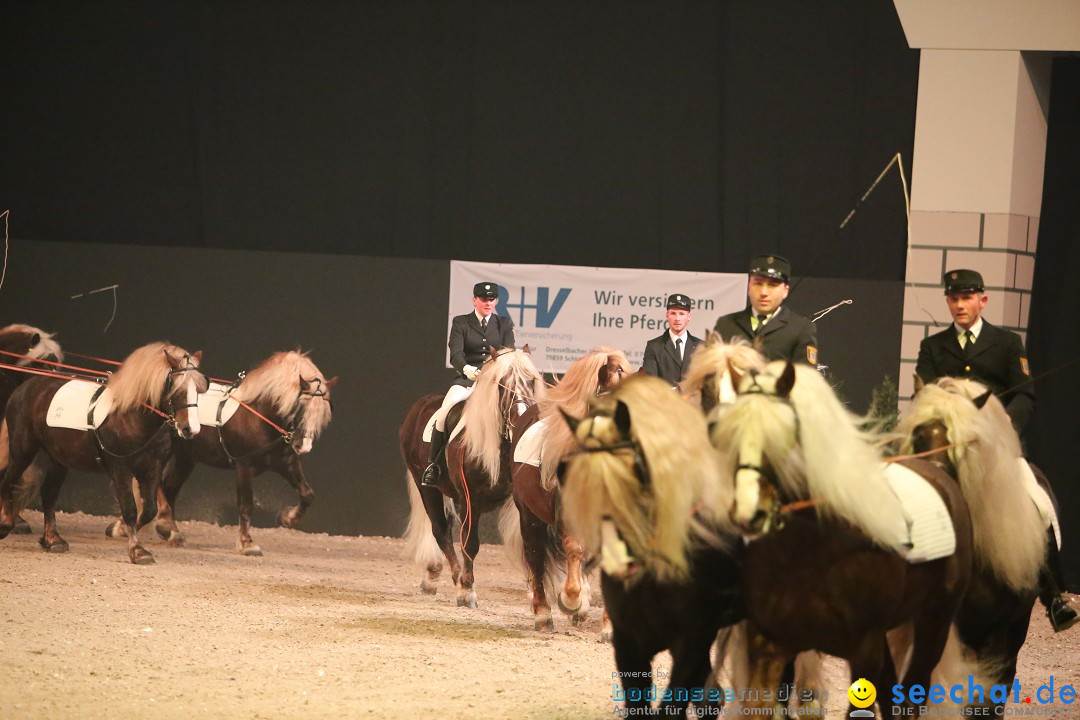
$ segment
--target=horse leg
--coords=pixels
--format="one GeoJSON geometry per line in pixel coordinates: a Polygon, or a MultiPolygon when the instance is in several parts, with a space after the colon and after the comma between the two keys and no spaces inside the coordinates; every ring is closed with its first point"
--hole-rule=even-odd
{"type": "Polygon", "coordinates": [[[613,700],[623,699],[627,716],[644,716],[651,713],[651,703],[653,679],[651,668],[653,654],[642,648],[636,637],[629,633],[618,633],[613,640],[616,666],[619,673],[619,680],[622,687],[621,695],[616,693],[616,688],[613,687],[613,700]]]}
{"type": "MultiPolygon", "coordinates": [[[[857,641],[855,648],[848,660],[850,669],[850,679],[853,684],[860,679],[865,679],[874,684],[878,694],[878,700],[881,704],[883,717],[887,717],[884,712],[889,693],[886,689],[892,687],[884,684],[883,676],[887,677],[890,673],[882,673],[886,664],[892,666],[890,650],[886,641],[885,631],[877,632],[871,629],[866,631],[862,638],[857,641]]],[[[905,676],[905,684],[910,687],[910,674],[905,676]]],[[[923,686],[928,686],[929,669],[923,686]]],[[[849,705],[849,713],[854,710],[854,706],[849,705]]],[[[919,631],[916,627],[916,639],[919,631]]],[[[940,648],[935,660],[940,654],[940,648]]],[[[930,670],[934,666],[931,662],[930,670]]]]}
{"type": "Polygon", "coordinates": [[[554,632],[554,626],[550,606],[546,598],[545,578],[547,562],[547,525],[526,508],[519,505],[520,530],[524,546],[524,554],[529,577],[529,583],[532,594],[532,610],[534,614],[534,630],[544,632],[554,632]]]}
{"type": "Polygon", "coordinates": [[[112,481],[114,492],[120,508],[122,522],[128,538],[128,550],[129,558],[132,563],[141,565],[154,564],[155,560],[150,552],[143,548],[138,538],[136,523],[138,519],[138,511],[132,487],[132,476],[129,470],[125,468],[111,470],[109,474],[112,481]]]}
{"type": "Polygon", "coordinates": [[[283,527],[294,529],[298,527],[301,520],[314,500],[314,492],[308,483],[299,457],[294,455],[289,461],[286,468],[277,471],[296,491],[298,495],[298,505],[285,508],[280,512],[277,518],[278,524],[283,527]]]}
{"type": "Polygon", "coordinates": [[[602,628],[599,642],[604,643],[614,643],[614,638],[615,634],[613,625],[606,607],[605,605],[602,614],[602,628]]]}
{"type": "Polygon", "coordinates": [[[32,529],[29,523],[22,517],[21,513],[29,499],[30,493],[35,489],[40,487],[45,475],[45,469],[50,461],[47,455],[39,452],[33,461],[22,474],[18,491],[13,494],[15,520],[12,532],[16,534],[23,534],[28,535],[32,533],[32,529]]]}
{"type": "Polygon", "coordinates": [[[66,470],[57,466],[50,469],[46,474],[41,487],[41,495],[44,517],[44,525],[43,534],[39,541],[39,545],[47,552],[63,553],[68,551],[68,544],[58,533],[56,526],[55,504],[66,475],[66,470]]]}
{"type": "Polygon", "coordinates": [[[743,700],[743,707],[767,708],[751,714],[781,714],[781,704],[776,689],[780,686],[784,671],[789,659],[789,655],[768,639],[756,628],[748,622],[746,631],[748,636],[747,645],[749,676],[747,688],[757,689],[757,696],[743,700]],[[771,703],[763,699],[768,695],[774,698],[771,703]]]}
{"type": "Polygon", "coordinates": [[[468,520],[462,530],[462,547],[463,553],[462,570],[460,576],[460,587],[457,600],[458,607],[468,607],[475,610],[478,606],[474,584],[474,560],[480,549],[479,526],[479,514],[469,512],[467,516],[468,520]]]}
{"type": "MultiPolygon", "coordinates": [[[[423,505],[431,525],[431,531],[451,570],[451,579],[455,585],[460,584],[461,566],[457,556],[451,525],[444,506],[444,497],[438,488],[420,486],[418,489],[421,496],[423,505]]],[[[441,563],[433,562],[428,563],[426,576],[421,583],[421,588],[425,593],[434,594],[437,587],[437,582],[442,570],[441,563]]]]}
{"type": "Polygon", "coordinates": [[[566,580],[563,591],[558,595],[558,604],[561,611],[572,616],[573,625],[577,625],[587,620],[590,607],[590,602],[587,579],[583,577],[582,569],[584,558],[584,550],[576,538],[568,534],[563,534],[562,539],[564,552],[566,559],[566,580]]]}
{"type": "Polygon", "coordinates": [[[186,539],[176,524],[175,515],[176,502],[180,489],[193,470],[194,462],[187,457],[179,457],[174,454],[165,464],[157,492],[157,504],[158,510],[155,522],[155,532],[172,547],[185,547],[186,539]]]}
{"type": "Polygon", "coordinates": [[[238,511],[239,520],[238,525],[239,534],[237,546],[237,550],[244,556],[261,556],[262,552],[260,547],[253,542],[250,533],[251,514],[253,509],[253,483],[254,473],[251,467],[238,462],[235,468],[238,511]]]}
{"type": "Polygon", "coordinates": [[[702,691],[711,670],[709,651],[712,638],[695,627],[695,632],[685,638],[671,649],[672,659],[672,667],[667,686],[670,698],[661,703],[660,710],[662,715],[685,718],[690,699],[690,694],[696,690],[702,691]]]}

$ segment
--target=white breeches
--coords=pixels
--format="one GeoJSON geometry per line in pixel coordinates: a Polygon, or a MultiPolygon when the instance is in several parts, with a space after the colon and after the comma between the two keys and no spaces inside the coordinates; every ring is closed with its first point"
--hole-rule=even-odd
{"type": "Polygon", "coordinates": [[[453,385],[447,392],[441,406],[434,415],[435,419],[435,429],[441,432],[445,432],[445,423],[446,417],[451,407],[457,403],[467,398],[472,392],[475,385],[469,387],[465,387],[458,385],[453,385]]]}

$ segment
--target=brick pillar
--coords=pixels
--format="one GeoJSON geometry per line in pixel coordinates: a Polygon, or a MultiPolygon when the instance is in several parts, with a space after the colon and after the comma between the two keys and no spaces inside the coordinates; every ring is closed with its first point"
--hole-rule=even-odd
{"type": "Polygon", "coordinates": [[[922,50],[914,152],[912,164],[912,197],[899,378],[899,397],[907,400],[913,391],[913,376],[920,340],[952,323],[943,295],[941,279],[945,270],[971,268],[983,274],[989,301],[983,316],[991,323],[1026,334],[1029,313],[1041,201],[1046,140],[1046,108],[1049,91],[1050,58],[1015,50],[922,50]]]}

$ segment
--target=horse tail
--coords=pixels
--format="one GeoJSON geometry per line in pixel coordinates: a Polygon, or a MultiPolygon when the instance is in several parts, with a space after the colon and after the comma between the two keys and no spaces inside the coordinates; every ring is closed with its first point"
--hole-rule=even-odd
{"type": "Polygon", "coordinates": [[[526,570],[524,551],[524,541],[521,533],[520,518],[520,513],[511,494],[503,504],[500,510],[498,520],[498,530],[503,543],[503,551],[508,560],[515,569],[524,574],[526,570]]]}
{"type": "Polygon", "coordinates": [[[5,417],[0,423],[0,472],[5,471],[10,461],[9,432],[7,422],[5,417]]]}
{"type": "Polygon", "coordinates": [[[441,563],[445,559],[434,537],[431,523],[418,488],[411,472],[407,470],[405,478],[408,490],[410,507],[410,514],[404,537],[405,541],[405,553],[411,556],[415,563],[425,567],[429,565],[441,563]]]}

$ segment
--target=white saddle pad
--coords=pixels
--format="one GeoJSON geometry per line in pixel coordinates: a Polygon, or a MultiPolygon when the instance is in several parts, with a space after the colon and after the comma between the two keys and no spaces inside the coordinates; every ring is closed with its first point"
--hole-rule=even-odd
{"type": "Polygon", "coordinates": [[[220,383],[210,382],[207,392],[198,395],[198,415],[200,423],[204,426],[214,427],[225,424],[230,419],[240,406],[235,400],[228,396],[228,391],[233,386],[220,383]],[[225,402],[220,421],[218,419],[218,410],[223,400],[225,402]]]}
{"type": "MultiPolygon", "coordinates": [[[[59,388],[52,398],[46,419],[47,426],[54,427],[88,431],[92,427],[88,422],[88,415],[92,398],[102,386],[94,382],[82,380],[70,380],[59,388]]],[[[98,398],[93,411],[93,428],[99,427],[106,418],[112,406],[111,392],[107,387],[98,398]]]]}
{"type": "Polygon", "coordinates": [[[906,537],[898,537],[895,545],[899,553],[911,563],[920,563],[949,556],[954,553],[956,545],[955,533],[949,512],[936,489],[917,473],[897,463],[890,463],[885,466],[885,478],[901,503],[907,530],[906,537]]]}
{"type": "Polygon", "coordinates": [[[528,464],[536,467],[540,466],[544,444],[546,436],[548,418],[544,418],[529,426],[521,437],[515,449],[513,461],[517,463],[528,464]]]}
{"type": "Polygon", "coordinates": [[[1058,548],[1060,550],[1062,542],[1059,521],[1051,499],[1047,493],[1038,483],[1026,459],[1019,457],[1020,474],[1027,492],[1039,511],[1044,523],[1044,527],[1053,527],[1058,548]]]}

